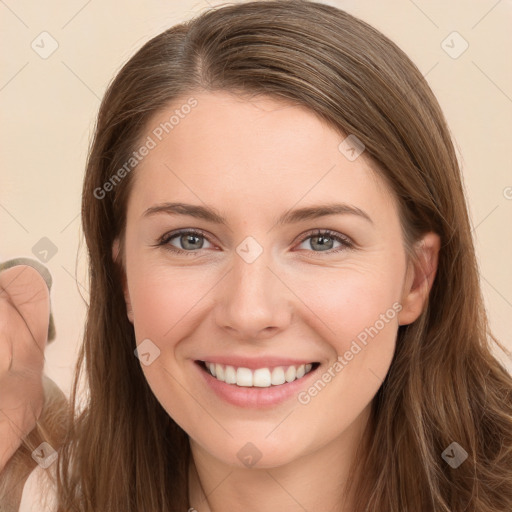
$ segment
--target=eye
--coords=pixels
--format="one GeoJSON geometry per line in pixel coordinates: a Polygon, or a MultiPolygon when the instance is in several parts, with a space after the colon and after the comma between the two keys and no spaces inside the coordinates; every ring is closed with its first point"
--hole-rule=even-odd
{"type": "MultiPolygon", "coordinates": [[[[194,229],[183,229],[178,231],[168,233],[162,236],[160,240],[155,245],[175,253],[186,255],[195,255],[199,250],[209,248],[204,246],[204,241],[212,245],[207,239],[207,235],[202,231],[194,229]]],[[[315,252],[323,252],[331,254],[340,252],[353,247],[353,244],[349,238],[345,236],[330,230],[318,230],[312,233],[311,232],[302,238],[300,242],[301,245],[309,240],[309,245],[306,249],[315,252]],[[337,248],[333,248],[333,244],[336,241],[341,245],[337,248]]]]}
{"type": "Polygon", "coordinates": [[[186,255],[193,254],[198,250],[203,248],[204,240],[206,240],[206,236],[203,232],[198,230],[185,229],[177,232],[172,232],[164,235],[156,245],[161,246],[170,251],[186,255]],[[174,240],[182,247],[177,247],[170,242],[174,240]]]}
{"type": "Polygon", "coordinates": [[[306,249],[311,249],[315,252],[326,252],[330,254],[340,252],[349,248],[353,247],[353,244],[349,238],[345,236],[329,230],[317,230],[313,233],[310,233],[301,240],[301,245],[305,242],[309,240],[309,247],[306,249]],[[338,241],[341,245],[336,249],[332,249],[333,241],[338,241]]]}

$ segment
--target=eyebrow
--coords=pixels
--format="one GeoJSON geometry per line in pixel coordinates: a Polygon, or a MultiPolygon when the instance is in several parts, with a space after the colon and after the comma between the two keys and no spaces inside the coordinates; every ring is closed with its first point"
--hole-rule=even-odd
{"type": "MultiPolygon", "coordinates": [[[[355,206],[343,203],[332,203],[330,204],[325,204],[309,206],[287,211],[276,221],[276,225],[289,224],[330,215],[348,214],[358,216],[368,221],[369,223],[374,224],[373,220],[366,212],[355,206]]],[[[185,215],[211,222],[217,224],[228,224],[227,219],[220,214],[216,209],[207,206],[195,205],[183,203],[164,203],[150,207],[143,213],[143,217],[147,217],[162,213],[173,215],[185,215]]]]}

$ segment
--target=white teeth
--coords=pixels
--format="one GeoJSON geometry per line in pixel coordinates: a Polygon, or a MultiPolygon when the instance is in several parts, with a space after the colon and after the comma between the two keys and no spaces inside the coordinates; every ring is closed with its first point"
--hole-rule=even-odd
{"type": "Polygon", "coordinates": [[[226,380],[225,379],[224,373],[224,369],[222,365],[218,364],[215,365],[215,370],[216,378],[217,378],[222,381],[226,380]]]}
{"type": "Polygon", "coordinates": [[[253,386],[258,387],[269,387],[271,384],[271,374],[269,368],[261,368],[263,369],[258,369],[254,371],[253,376],[253,386]]]}
{"type": "Polygon", "coordinates": [[[261,368],[254,370],[242,367],[236,368],[232,366],[205,362],[206,367],[211,375],[221,381],[243,387],[267,387],[281,385],[287,382],[289,383],[301,378],[306,374],[310,372],[313,364],[309,363],[304,365],[283,367],[281,366],[273,368],[272,371],[268,368],[261,368]]]}
{"type": "Polygon", "coordinates": [[[224,379],[226,383],[231,384],[236,384],[237,381],[236,370],[233,366],[226,366],[224,375],[225,379],[224,379]]]}
{"type": "Polygon", "coordinates": [[[271,379],[271,384],[274,385],[279,385],[284,384],[285,380],[285,375],[283,367],[277,367],[273,369],[271,379]]]}
{"type": "Polygon", "coordinates": [[[253,375],[251,370],[247,368],[239,367],[241,368],[237,368],[237,374],[236,372],[237,381],[236,383],[238,386],[251,387],[253,386],[253,375]]]}
{"type": "Polygon", "coordinates": [[[296,371],[295,367],[291,366],[286,370],[285,375],[285,379],[287,383],[294,381],[296,378],[296,371]]]}

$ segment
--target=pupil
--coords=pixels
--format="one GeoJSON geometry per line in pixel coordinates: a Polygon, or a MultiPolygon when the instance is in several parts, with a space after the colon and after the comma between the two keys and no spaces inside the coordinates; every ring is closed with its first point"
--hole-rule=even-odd
{"type": "Polygon", "coordinates": [[[315,239],[319,242],[317,242],[322,249],[329,249],[328,244],[329,246],[328,241],[326,244],[326,240],[332,240],[330,237],[326,236],[316,236],[318,237],[314,237],[313,240],[315,239]]]}
{"type": "MultiPolygon", "coordinates": [[[[195,242],[196,244],[199,242],[197,242],[199,238],[197,235],[184,235],[185,239],[185,243],[184,245],[186,248],[189,243],[193,245],[195,242]]],[[[197,248],[195,247],[190,247],[193,248],[197,248]]]]}

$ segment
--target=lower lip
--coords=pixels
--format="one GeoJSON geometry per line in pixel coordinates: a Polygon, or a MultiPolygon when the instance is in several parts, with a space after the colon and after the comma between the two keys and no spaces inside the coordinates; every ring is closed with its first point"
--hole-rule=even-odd
{"type": "Polygon", "coordinates": [[[309,382],[314,374],[316,374],[319,366],[301,378],[291,382],[276,386],[264,387],[244,387],[226,383],[218,380],[209,373],[201,364],[196,361],[194,365],[202,376],[208,386],[215,392],[218,397],[231,404],[236,406],[248,408],[264,408],[277,405],[297,396],[299,392],[309,386],[309,382]]]}

